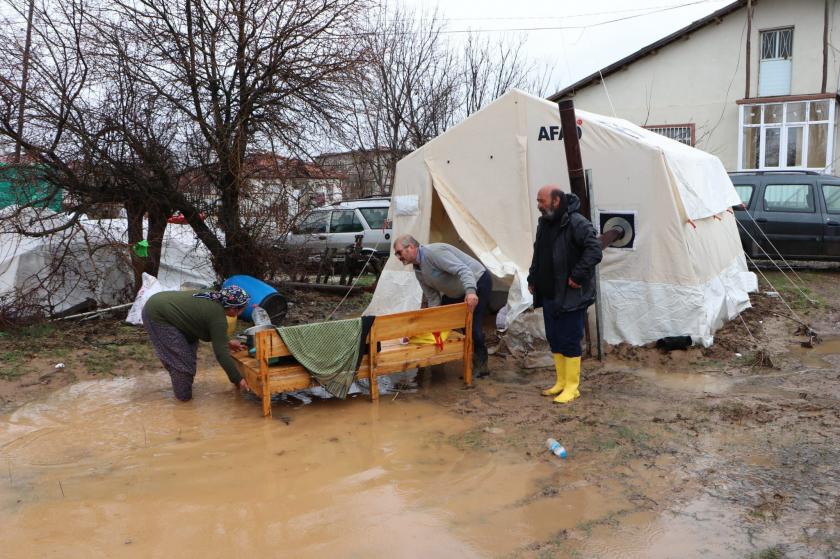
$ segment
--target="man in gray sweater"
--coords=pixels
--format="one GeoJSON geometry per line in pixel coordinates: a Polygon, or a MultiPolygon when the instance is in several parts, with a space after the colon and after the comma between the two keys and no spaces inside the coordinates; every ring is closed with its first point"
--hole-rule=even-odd
{"type": "Polygon", "coordinates": [[[421,246],[419,242],[410,235],[403,235],[395,240],[393,246],[395,255],[404,265],[413,264],[416,277],[421,286],[429,307],[455,303],[464,301],[473,313],[473,338],[474,344],[473,367],[474,373],[478,378],[489,375],[487,364],[488,356],[482,326],[482,322],[488,308],[492,284],[490,275],[481,263],[453,246],[443,243],[433,243],[421,246]]]}

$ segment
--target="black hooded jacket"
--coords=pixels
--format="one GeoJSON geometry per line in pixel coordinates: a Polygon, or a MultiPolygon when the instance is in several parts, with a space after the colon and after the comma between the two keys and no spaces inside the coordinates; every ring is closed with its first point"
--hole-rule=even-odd
{"type": "MultiPolygon", "coordinates": [[[[580,199],[574,194],[564,194],[567,211],[558,217],[543,216],[539,219],[534,247],[534,253],[528,276],[528,284],[534,287],[539,283],[536,281],[541,265],[551,265],[540,263],[538,247],[543,235],[551,234],[556,236],[553,243],[554,298],[562,312],[569,312],[587,308],[595,301],[595,285],[594,276],[595,266],[602,260],[602,250],[593,225],[579,213],[580,199]],[[573,288],[567,284],[569,277],[582,288],[573,288]],[[559,218],[559,223],[555,227],[553,221],[559,218]]],[[[543,294],[535,287],[534,299],[534,309],[542,306],[543,294]]]]}

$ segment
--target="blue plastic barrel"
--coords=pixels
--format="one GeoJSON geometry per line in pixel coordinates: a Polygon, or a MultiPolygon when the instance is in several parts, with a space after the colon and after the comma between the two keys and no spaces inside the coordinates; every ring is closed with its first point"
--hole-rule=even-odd
{"type": "Polygon", "coordinates": [[[248,294],[250,299],[246,308],[239,317],[243,320],[252,321],[251,317],[253,305],[258,305],[266,310],[271,318],[273,324],[279,325],[282,320],[285,316],[287,309],[287,303],[284,297],[272,286],[256,278],[246,275],[235,275],[230,277],[223,282],[222,287],[226,287],[230,285],[235,285],[243,289],[248,294]]]}

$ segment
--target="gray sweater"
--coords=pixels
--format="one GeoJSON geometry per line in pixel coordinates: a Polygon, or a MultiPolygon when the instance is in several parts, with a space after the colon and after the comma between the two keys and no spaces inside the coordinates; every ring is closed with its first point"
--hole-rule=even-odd
{"type": "Polygon", "coordinates": [[[419,247],[419,262],[414,265],[416,277],[421,286],[429,307],[439,306],[443,295],[452,298],[461,298],[467,294],[476,292],[477,281],[485,271],[484,266],[476,260],[453,246],[443,243],[433,243],[419,247]]]}

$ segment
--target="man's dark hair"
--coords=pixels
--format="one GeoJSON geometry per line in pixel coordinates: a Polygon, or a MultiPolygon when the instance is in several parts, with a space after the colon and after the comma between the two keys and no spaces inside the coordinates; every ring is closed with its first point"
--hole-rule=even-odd
{"type": "Polygon", "coordinates": [[[555,215],[560,215],[564,214],[567,210],[567,202],[565,194],[562,190],[558,189],[553,189],[550,194],[552,200],[558,200],[558,204],[556,209],[554,211],[555,215]]]}

